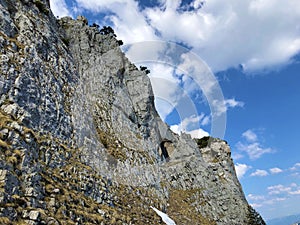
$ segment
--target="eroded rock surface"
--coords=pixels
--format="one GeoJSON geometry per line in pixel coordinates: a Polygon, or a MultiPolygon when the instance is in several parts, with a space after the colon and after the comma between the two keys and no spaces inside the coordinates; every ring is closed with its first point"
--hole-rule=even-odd
{"type": "Polygon", "coordinates": [[[153,206],[166,213],[178,224],[265,224],[247,203],[235,172],[228,145],[224,141],[217,139],[209,139],[209,145],[200,145],[188,135],[175,135],[160,119],[154,107],[154,98],[150,81],[145,72],[139,70],[123,54],[114,35],[110,33],[101,33],[97,27],[89,27],[85,17],[79,17],[75,20],[67,17],[57,20],[51,13],[48,0],[18,1],[0,0],[0,63],[1,67],[0,84],[0,224],[103,224],[161,224],[160,219],[149,206],[153,206]]]}

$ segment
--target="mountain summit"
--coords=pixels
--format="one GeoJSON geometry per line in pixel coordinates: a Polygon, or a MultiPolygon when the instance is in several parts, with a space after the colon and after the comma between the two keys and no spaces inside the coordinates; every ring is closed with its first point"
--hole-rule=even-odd
{"type": "Polygon", "coordinates": [[[47,0],[0,0],[0,44],[1,48],[0,107],[0,224],[56,224],[162,224],[161,218],[152,210],[151,206],[166,214],[178,224],[226,224],[230,225],[253,224],[265,224],[263,220],[248,204],[236,175],[229,147],[225,141],[212,138],[194,140],[188,135],[175,135],[160,118],[154,107],[154,97],[150,81],[145,70],[140,70],[127,59],[119,47],[120,43],[111,30],[101,30],[96,26],[88,26],[88,21],[82,15],[75,20],[68,17],[58,20],[53,16],[47,0]]]}

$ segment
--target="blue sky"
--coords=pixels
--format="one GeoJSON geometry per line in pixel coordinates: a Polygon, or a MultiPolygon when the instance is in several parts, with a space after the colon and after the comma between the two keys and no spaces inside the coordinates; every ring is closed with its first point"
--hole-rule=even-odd
{"type": "Polygon", "coordinates": [[[112,25],[119,39],[129,46],[128,57],[138,64],[145,65],[151,69],[150,76],[156,99],[156,106],[162,118],[178,133],[183,131],[197,137],[213,133],[212,127],[217,127],[221,130],[214,133],[226,140],[231,147],[237,172],[248,200],[265,219],[269,219],[299,213],[300,209],[300,159],[299,155],[300,121],[300,87],[300,2],[296,0],[281,1],[277,0],[230,0],[226,1],[216,0],[201,1],[197,0],[152,0],[148,1],[118,0],[50,0],[53,13],[59,17],[67,15],[75,18],[79,15],[85,15],[91,24],[95,22],[101,26],[112,25]],[[158,44],[148,46],[148,41],[164,41],[161,50],[158,44]],[[170,41],[176,52],[167,52],[166,47],[170,41]],[[200,72],[208,76],[200,76],[200,72]],[[167,58],[173,58],[173,62],[167,58]]]}

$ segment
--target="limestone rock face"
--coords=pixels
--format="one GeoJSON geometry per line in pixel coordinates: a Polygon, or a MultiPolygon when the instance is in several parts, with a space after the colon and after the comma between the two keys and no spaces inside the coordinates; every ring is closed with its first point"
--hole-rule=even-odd
{"type": "Polygon", "coordinates": [[[96,27],[89,27],[86,18],[80,16],[76,20],[66,17],[57,21],[51,12],[48,0],[0,0],[0,63],[1,67],[0,86],[0,224],[15,224],[23,222],[29,224],[161,224],[160,219],[149,206],[153,206],[166,213],[178,224],[264,224],[263,221],[247,203],[235,172],[228,145],[223,140],[209,138],[206,145],[199,145],[199,140],[194,140],[188,135],[175,135],[159,117],[154,106],[154,97],[150,81],[145,72],[139,70],[123,54],[113,33],[103,33],[96,27]]]}

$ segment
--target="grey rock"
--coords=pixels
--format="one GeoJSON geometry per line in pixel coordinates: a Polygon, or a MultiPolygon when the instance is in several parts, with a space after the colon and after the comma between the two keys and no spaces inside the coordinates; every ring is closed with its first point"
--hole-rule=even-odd
{"type": "Polygon", "coordinates": [[[48,217],[46,220],[46,224],[49,225],[59,225],[59,223],[56,219],[52,217],[48,217]]]}
{"type": "Polygon", "coordinates": [[[228,145],[222,140],[214,139],[208,147],[199,149],[195,141],[187,134],[175,135],[159,117],[154,105],[154,96],[150,81],[145,72],[139,70],[128,60],[119,47],[118,42],[112,34],[103,34],[95,27],[89,27],[86,18],[79,16],[76,21],[68,16],[57,21],[50,11],[48,0],[23,1],[0,0],[0,118],[1,122],[0,135],[4,151],[1,151],[0,166],[0,198],[1,206],[7,204],[23,210],[22,216],[12,207],[1,208],[0,217],[7,217],[13,222],[22,219],[29,224],[60,224],[60,220],[45,216],[59,214],[62,224],[69,220],[78,224],[111,224],[115,222],[126,224],[138,224],[138,219],[143,219],[148,224],[155,224],[155,218],[148,213],[145,201],[167,211],[170,207],[171,195],[175,189],[190,195],[187,199],[194,212],[219,224],[248,224],[249,212],[257,218],[256,214],[250,210],[235,172],[228,145]],[[147,219],[128,214],[128,209],[144,210],[143,215],[150,215],[147,219]],[[85,209],[89,209],[92,216],[88,217],[85,209]],[[118,196],[122,191],[129,196],[118,196]]]}
{"type": "Polygon", "coordinates": [[[25,191],[25,196],[30,197],[36,197],[36,195],[35,191],[33,187],[28,187],[30,188],[26,188],[25,191]]]}
{"type": "Polygon", "coordinates": [[[38,211],[30,211],[28,217],[29,215],[29,219],[32,220],[37,221],[40,215],[40,212],[38,211]]]}

